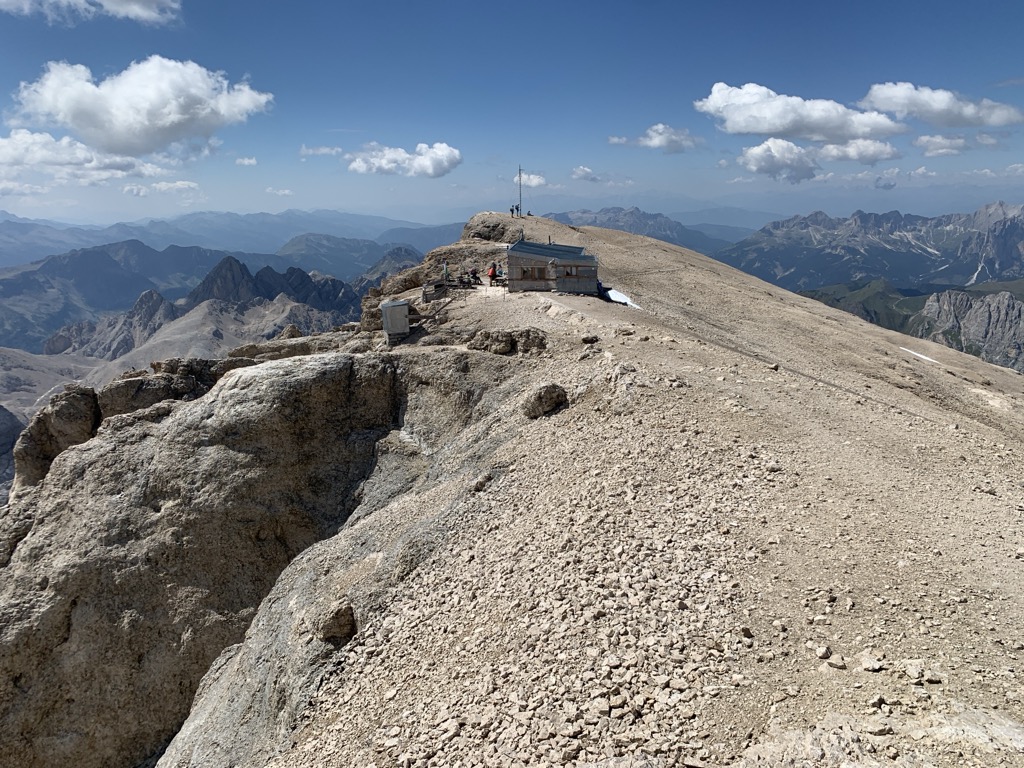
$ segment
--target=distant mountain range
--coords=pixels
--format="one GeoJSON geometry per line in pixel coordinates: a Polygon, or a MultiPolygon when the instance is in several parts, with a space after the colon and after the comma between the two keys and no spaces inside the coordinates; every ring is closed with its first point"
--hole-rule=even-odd
{"type": "Polygon", "coordinates": [[[310,233],[319,233],[336,237],[376,241],[381,245],[408,244],[423,252],[457,239],[462,225],[426,226],[407,221],[327,210],[309,211],[290,210],[277,214],[241,214],[221,212],[193,213],[170,219],[158,219],[100,227],[63,224],[54,221],[24,219],[0,210],[0,267],[26,264],[55,254],[135,239],[160,251],[170,246],[192,246],[234,252],[277,253],[289,240],[310,233]]]}
{"type": "MultiPolygon", "coordinates": [[[[279,254],[230,253],[193,246],[169,246],[160,252],[136,240],[127,241],[68,252],[31,264],[0,270],[0,345],[41,353],[48,338],[62,327],[98,322],[103,315],[129,310],[141,295],[152,290],[169,302],[184,299],[185,312],[203,299],[196,299],[194,292],[212,270],[228,256],[260,276],[270,273],[314,272],[349,283],[371,284],[384,273],[421,260],[423,255],[408,246],[387,247],[370,240],[306,234],[288,242],[279,254]]],[[[251,295],[273,299],[254,287],[251,295]]],[[[287,294],[284,283],[278,282],[276,287],[287,294]]]]}
{"type": "Polygon", "coordinates": [[[878,214],[857,211],[848,219],[833,218],[819,212],[769,224],[743,241],[714,253],[715,258],[784,288],[797,291],[853,282],[868,282],[881,277],[900,288],[936,284],[963,286],[982,282],[1018,279],[1024,275],[1024,207],[993,203],[972,214],[952,214],[931,218],[893,212],[878,214]]]}
{"type": "Polygon", "coordinates": [[[0,405],[0,504],[6,503],[7,493],[14,474],[13,450],[15,443],[25,424],[15,414],[0,405]]]}
{"type": "Polygon", "coordinates": [[[597,211],[581,210],[559,213],[548,213],[543,216],[565,224],[576,226],[592,226],[618,230],[650,237],[687,248],[706,255],[710,255],[730,245],[729,240],[715,238],[695,229],[691,229],[664,215],[648,213],[636,208],[608,207],[597,211]]]}
{"type": "MultiPolygon", "coordinates": [[[[632,208],[610,208],[545,214],[549,218],[575,226],[598,226],[652,237],[703,253],[784,288],[800,292],[885,327],[938,342],[1000,365],[1024,370],[1024,207],[998,202],[969,214],[953,214],[930,218],[893,212],[878,214],[858,211],[848,218],[833,218],[822,212],[775,221],[754,232],[704,224],[700,232],[669,217],[632,208]]],[[[698,211],[689,217],[709,215],[698,211]]]]}
{"type": "Polygon", "coordinates": [[[736,244],[711,254],[717,259],[784,288],[793,290],[857,315],[873,323],[920,338],[925,338],[1024,373],[1024,207],[998,202],[970,214],[952,214],[930,218],[893,212],[877,214],[858,211],[848,218],[832,218],[821,212],[774,222],[736,244]]]}
{"type": "Polygon", "coordinates": [[[0,347],[0,508],[6,503],[7,493],[13,474],[13,461],[11,452],[18,435],[38,409],[46,404],[50,395],[62,390],[65,383],[79,379],[95,367],[97,361],[72,355],[65,355],[53,357],[33,354],[20,350],[0,347]]]}
{"type": "Polygon", "coordinates": [[[384,244],[403,244],[408,245],[423,253],[427,253],[435,248],[458,241],[463,233],[464,223],[451,223],[442,225],[392,228],[382,232],[374,238],[378,242],[384,244]]]}
{"type": "MultiPolygon", "coordinates": [[[[265,266],[254,275],[234,256],[225,256],[185,299],[173,304],[154,290],[146,290],[128,312],[105,317],[97,321],[87,320],[63,327],[44,342],[44,354],[72,353],[113,361],[142,346],[166,327],[201,309],[200,315],[207,318],[206,327],[199,335],[223,339],[224,331],[211,316],[225,314],[240,318],[259,311],[261,323],[248,322],[259,329],[245,335],[246,342],[278,334],[288,324],[295,324],[303,334],[327,330],[360,317],[360,295],[348,284],[330,276],[311,275],[293,266],[283,274],[265,266]],[[268,324],[268,317],[276,319],[268,324]]],[[[193,328],[197,323],[189,322],[182,324],[193,328]]]]}

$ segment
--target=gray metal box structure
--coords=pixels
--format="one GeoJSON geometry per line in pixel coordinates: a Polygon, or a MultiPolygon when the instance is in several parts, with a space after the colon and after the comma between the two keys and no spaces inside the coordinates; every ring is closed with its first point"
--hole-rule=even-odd
{"type": "Polygon", "coordinates": [[[408,335],[410,331],[409,314],[409,302],[404,300],[381,302],[380,307],[383,329],[390,341],[392,336],[399,337],[408,335]]]}

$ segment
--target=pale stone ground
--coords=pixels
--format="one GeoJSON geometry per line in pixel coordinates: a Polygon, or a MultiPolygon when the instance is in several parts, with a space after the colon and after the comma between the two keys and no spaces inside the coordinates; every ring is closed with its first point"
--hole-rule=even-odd
{"type": "Polygon", "coordinates": [[[274,765],[932,766],[1024,765],[1024,689],[1018,668],[1024,649],[1020,571],[1024,379],[939,346],[890,333],[659,242],[603,230],[572,230],[540,219],[526,219],[527,237],[585,244],[600,256],[603,282],[631,296],[640,310],[580,297],[474,290],[449,305],[446,327],[538,328],[548,335],[547,353],[519,359],[533,380],[560,382],[570,394],[570,406],[543,419],[495,422],[517,432],[490,459],[491,481],[421,501],[444,506],[459,533],[399,585],[342,650],[274,765]]]}
{"type": "Polygon", "coordinates": [[[639,310],[583,297],[473,289],[443,308],[424,334],[388,351],[367,330],[279,340],[245,352],[261,362],[224,375],[207,395],[107,419],[94,437],[59,454],[39,485],[22,488],[1,515],[0,740],[19,765],[134,765],[160,753],[162,766],[737,766],[1024,766],[1023,689],[1016,670],[1024,648],[1020,583],[1024,378],[942,347],[890,333],[664,243],[622,233],[491,214],[473,218],[462,243],[433,253],[421,273],[446,256],[454,268],[485,265],[520,226],[532,240],[583,243],[599,256],[603,281],[634,299],[639,310]],[[565,390],[566,407],[536,419],[524,413],[542,383],[565,390]],[[500,356],[503,332],[526,351],[500,356]]]}

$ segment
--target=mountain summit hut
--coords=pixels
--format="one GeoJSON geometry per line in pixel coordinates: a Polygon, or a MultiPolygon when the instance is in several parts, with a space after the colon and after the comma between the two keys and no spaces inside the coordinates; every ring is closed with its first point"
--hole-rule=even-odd
{"type": "Polygon", "coordinates": [[[583,247],[548,243],[544,244],[521,239],[508,248],[508,288],[509,292],[526,291],[548,291],[555,290],[569,293],[598,295],[598,265],[596,257],[586,254],[583,247]]]}

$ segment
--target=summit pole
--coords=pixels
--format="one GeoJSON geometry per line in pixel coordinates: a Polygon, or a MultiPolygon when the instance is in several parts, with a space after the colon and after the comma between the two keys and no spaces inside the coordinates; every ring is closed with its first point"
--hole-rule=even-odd
{"type": "Polygon", "coordinates": [[[521,217],[522,197],[522,169],[520,164],[518,173],[519,189],[519,204],[517,210],[521,217]]]}

